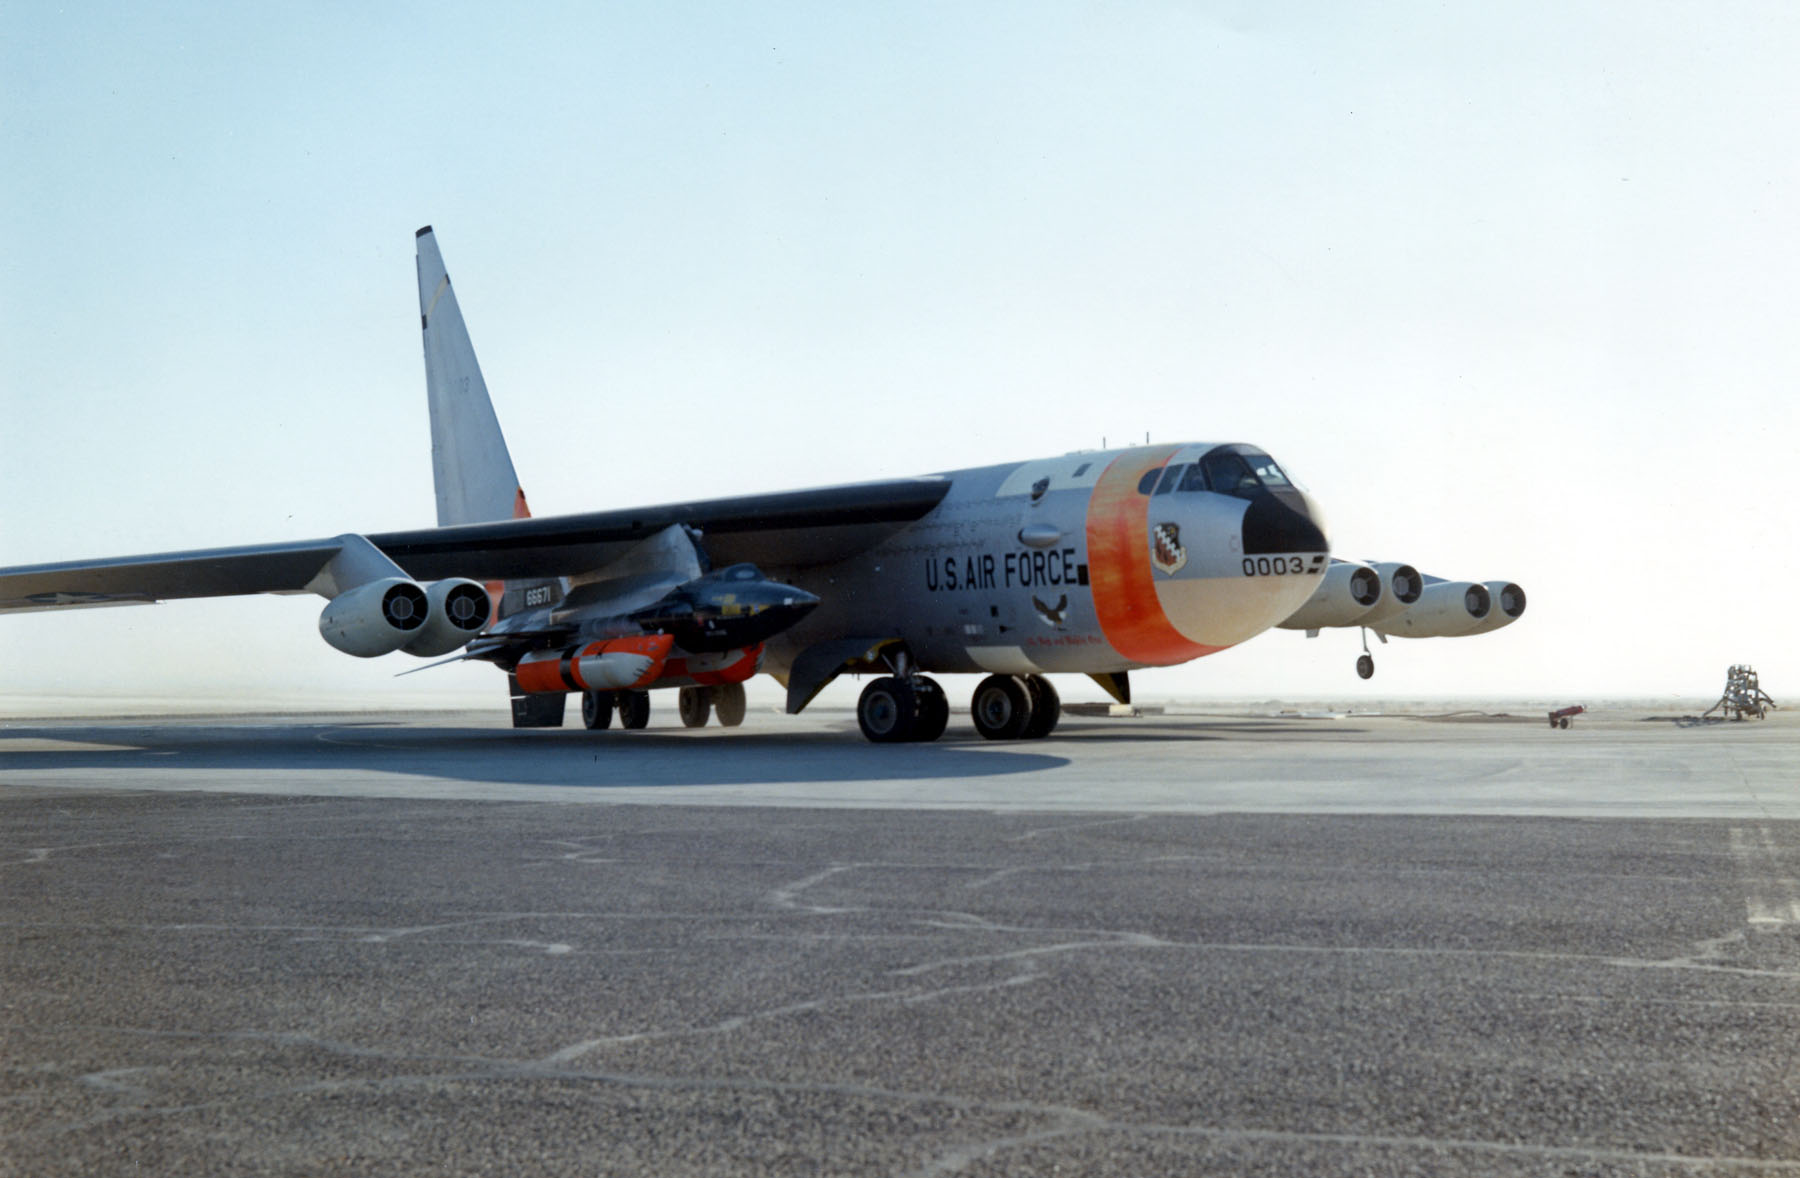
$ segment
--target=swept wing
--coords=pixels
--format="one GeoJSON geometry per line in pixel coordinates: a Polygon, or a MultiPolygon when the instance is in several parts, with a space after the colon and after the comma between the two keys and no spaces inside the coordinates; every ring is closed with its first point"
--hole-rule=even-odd
{"type": "MultiPolygon", "coordinates": [[[[572,575],[600,570],[639,543],[674,523],[700,529],[710,558],[719,565],[745,561],[769,567],[803,567],[838,561],[872,546],[933,509],[949,489],[945,479],[916,478],[592,513],[373,534],[365,538],[409,576],[422,581],[459,576],[481,581],[572,575]]],[[[342,537],[324,539],[0,568],[0,612],[134,604],[181,598],[317,591],[314,583],[348,542],[342,537]]]]}

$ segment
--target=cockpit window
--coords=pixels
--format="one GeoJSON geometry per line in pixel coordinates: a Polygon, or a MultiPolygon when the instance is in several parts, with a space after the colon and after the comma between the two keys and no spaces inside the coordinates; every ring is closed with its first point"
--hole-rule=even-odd
{"type": "Polygon", "coordinates": [[[1210,453],[1203,461],[1206,475],[1212,490],[1219,493],[1241,497],[1249,497],[1261,490],[1261,484],[1244,459],[1228,451],[1210,453]]]}
{"type": "Polygon", "coordinates": [[[1185,472],[1190,469],[1190,464],[1175,464],[1164,468],[1163,475],[1154,493],[1159,496],[1171,493],[1182,483],[1185,472]]]}
{"type": "Polygon", "coordinates": [[[1183,479],[1178,490],[1183,493],[1207,490],[1204,473],[1202,467],[1199,463],[1186,465],[1183,479]]]}
{"type": "Polygon", "coordinates": [[[1255,456],[1250,459],[1250,464],[1255,474],[1263,485],[1271,489],[1279,489],[1291,486],[1291,481],[1271,457],[1264,456],[1255,456]]]}
{"type": "Polygon", "coordinates": [[[1162,468],[1154,468],[1145,472],[1140,479],[1137,489],[1138,494],[1149,495],[1155,487],[1162,468]]]}

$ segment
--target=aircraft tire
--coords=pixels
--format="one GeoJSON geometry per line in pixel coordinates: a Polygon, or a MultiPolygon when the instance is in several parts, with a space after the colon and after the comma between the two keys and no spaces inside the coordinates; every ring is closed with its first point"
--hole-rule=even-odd
{"type": "Polygon", "coordinates": [[[1375,672],[1375,664],[1371,655],[1365,654],[1358,657],[1356,665],[1357,674],[1364,680],[1372,678],[1375,672]]]}
{"type": "Polygon", "coordinates": [[[741,683],[732,683],[713,688],[713,701],[714,711],[719,723],[725,727],[736,727],[743,723],[747,710],[745,690],[741,683]]]}
{"type": "Polygon", "coordinates": [[[941,737],[947,726],[949,715],[949,705],[947,697],[942,688],[935,680],[920,677],[915,683],[915,691],[918,701],[918,712],[916,725],[911,737],[911,741],[926,743],[934,741],[941,737]]]}
{"type": "Polygon", "coordinates": [[[1012,740],[1022,737],[1031,721],[1031,693],[1023,677],[993,674],[980,682],[971,698],[971,713],[976,729],[984,738],[992,740],[1012,740]]]}
{"type": "Polygon", "coordinates": [[[648,692],[627,690],[616,692],[616,700],[621,726],[626,729],[633,730],[646,728],[649,720],[651,710],[648,692]]]}
{"type": "Polygon", "coordinates": [[[682,724],[688,728],[700,728],[706,725],[712,710],[712,702],[709,687],[681,687],[678,694],[678,710],[682,724]]]}
{"type": "Polygon", "coordinates": [[[918,726],[919,701],[911,686],[903,680],[888,675],[869,682],[860,696],[857,711],[859,726],[867,740],[877,743],[895,743],[910,740],[918,726]]]}
{"type": "Polygon", "coordinates": [[[1021,736],[1025,739],[1041,739],[1051,734],[1059,721],[1061,712],[1060,697],[1053,684],[1043,675],[1030,675],[1025,680],[1031,696],[1031,715],[1021,736]]]}
{"type": "Polygon", "coordinates": [[[583,723],[588,730],[600,730],[610,728],[614,712],[613,692],[589,691],[582,693],[582,703],[581,710],[583,723]]]}

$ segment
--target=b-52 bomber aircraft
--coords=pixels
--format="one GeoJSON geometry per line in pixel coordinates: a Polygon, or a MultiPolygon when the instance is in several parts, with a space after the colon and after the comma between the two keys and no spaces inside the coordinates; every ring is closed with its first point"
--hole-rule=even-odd
{"type": "Polygon", "coordinates": [[[1088,674],[1121,702],[1130,702],[1130,671],[1177,664],[1236,645],[1291,618],[1309,602],[1337,618],[1368,595],[1367,579],[1332,562],[1315,503],[1264,450],[1241,444],[1176,444],[1089,452],[905,479],[544,518],[531,517],[435,238],[429,225],[415,235],[437,511],[437,528],[0,569],[0,611],[48,610],[254,593],[314,593],[326,599],[318,629],[332,647],[362,658],[394,653],[491,663],[507,674],[515,727],[560,727],[568,695],[578,695],[588,728],[645,726],[651,690],[675,687],[684,724],[743,722],[746,680],[763,670],[782,683],[795,714],[841,673],[875,674],[859,698],[858,725],[871,742],[933,741],[945,731],[950,707],[933,674],[986,673],[971,698],[974,727],[987,739],[1043,738],[1057,725],[1061,704],[1047,674],[1088,674]]]}

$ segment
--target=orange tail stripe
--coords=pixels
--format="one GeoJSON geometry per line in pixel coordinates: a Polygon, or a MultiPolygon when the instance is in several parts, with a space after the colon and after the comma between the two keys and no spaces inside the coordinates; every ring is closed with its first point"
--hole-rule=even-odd
{"type": "MultiPolygon", "coordinates": [[[[485,584],[490,600],[490,611],[487,625],[492,628],[499,620],[499,611],[505,589],[505,581],[490,581],[485,584]]],[[[531,515],[523,488],[516,488],[512,519],[529,519],[531,515]]]]}
{"type": "Polygon", "coordinates": [[[1174,665],[1215,651],[1220,648],[1196,643],[1182,635],[1164,614],[1155,589],[1149,555],[1148,520],[1150,497],[1138,493],[1138,482],[1148,471],[1162,467],[1178,451],[1175,447],[1126,451],[1113,461],[1097,482],[1089,502],[1086,528],[1091,587],[1097,616],[1109,644],[1128,660],[1148,665],[1174,665]]]}

